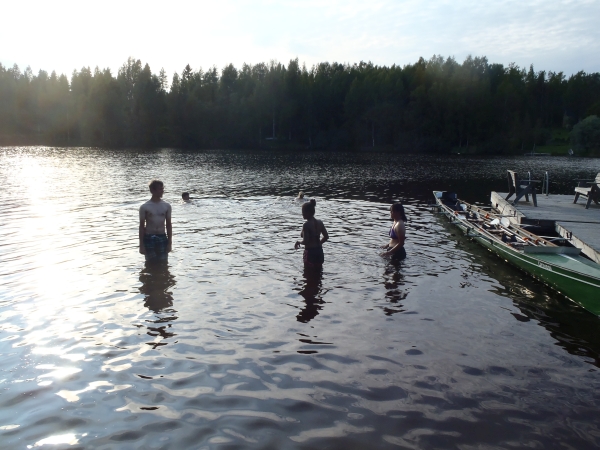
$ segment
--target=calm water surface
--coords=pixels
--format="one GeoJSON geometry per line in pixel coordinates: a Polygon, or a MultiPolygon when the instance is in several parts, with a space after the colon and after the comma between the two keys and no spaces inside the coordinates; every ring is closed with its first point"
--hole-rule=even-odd
{"type": "Polygon", "coordinates": [[[469,201],[486,203],[490,190],[505,190],[505,170],[532,171],[536,179],[549,170],[552,193],[572,193],[573,178],[587,178],[600,172],[599,159],[565,158],[483,158],[334,153],[280,154],[248,152],[116,151],[94,149],[0,148],[0,351],[0,448],[196,449],[223,448],[425,448],[597,448],[600,444],[600,320],[466,240],[428,207],[433,189],[453,189],[469,201]],[[138,207],[149,198],[147,181],[158,176],[167,184],[164,199],[173,204],[174,250],[166,267],[147,266],[137,251],[138,207]],[[317,199],[317,214],[330,232],[323,275],[304,274],[301,251],[292,249],[303,222],[295,196],[300,189],[317,199]],[[396,265],[378,256],[378,246],[387,241],[389,203],[403,199],[409,217],[406,261],[396,265]],[[186,205],[180,201],[181,191],[190,191],[197,200],[186,205]]]}

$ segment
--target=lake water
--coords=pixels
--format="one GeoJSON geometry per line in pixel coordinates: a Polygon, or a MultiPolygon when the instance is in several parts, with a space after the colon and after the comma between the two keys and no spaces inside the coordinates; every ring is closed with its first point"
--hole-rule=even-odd
{"type": "Polygon", "coordinates": [[[425,448],[598,448],[600,440],[600,320],[462,237],[429,207],[434,189],[455,190],[467,201],[486,203],[491,189],[506,191],[505,170],[531,171],[535,179],[550,172],[552,193],[572,193],[574,178],[588,178],[600,171],[600,159],[566,158],[489,158],[398,155],[389,154],[147,151],[0,147],[0,354],[0,448],[38,448],[160,449],[259,448],[425,448]],[[155,176],[166,182],[164,199],[173,205],[174,250],[166,267],[147,266],[137,250],[138,207],[150,197],[146,183],[155,176]],[[326,262],[321,276],[303,273],[302,253],[293,249],[303,222],[296,196],[299,189],[317,200],[317,215],[327,226],[331,240],[324,245],[326,262]],[[408,214],[406,260],[397,265],[378,256],[378,246],[387,241],[390,202],[403,199],[408,214]],[[180,201],[183,190],[198,198],[188,205],[180,201]]]}

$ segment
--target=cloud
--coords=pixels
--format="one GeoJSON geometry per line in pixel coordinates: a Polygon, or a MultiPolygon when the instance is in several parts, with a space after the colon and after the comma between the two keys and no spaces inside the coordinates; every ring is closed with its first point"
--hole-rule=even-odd
{"type": "Polygon", "coordinates": [[[494,2],[433,0],[425,2],[415,0],[321,1],[222,0],[218,2],[173,1],[169,3],[154,1],[108,1],[97,3],[58,0],[53,2],[12,2],[4,6],[5,18],[0,33],[0,62],[6,65],[19,64],[67,73],[85,66],[111,67],[113,74],[129,55],[139,58],[157,72],[164,66],[168,73],[180,72],[188,62],[194,69],[216,65],[220,68],[231,62],[239,67],[243,62],[256,63],[276,59],[285,63],[295,57],[310,65],[325,61],[349,62],[368,61],[381,65],[414,63],[420,56],[428,58],[435,54],[454,56],[460,61],[468,55],[487,56],[489,61],[507,64],[512,61],[524,67],[533,63],[537,69],[560,71],[570,74],[580,70],[591,72],[600,71],[600,61],[594,56],[600,53],[600,31],[595,22],[600,15],[600,0],[526,1],[501,0],[494,2]]]}

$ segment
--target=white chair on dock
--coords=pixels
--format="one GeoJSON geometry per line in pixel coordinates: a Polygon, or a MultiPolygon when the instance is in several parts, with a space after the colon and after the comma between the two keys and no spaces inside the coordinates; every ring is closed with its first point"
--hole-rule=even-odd
{"type": "Polygon", "coordinates": [[[577,203],[578,198],[582,196],[587,198],[586,209],[588,209],[592,201],[599,205],[600,197],[600,174],[599,172],[594,180],[578,180],[578,185],[575,189],[575,197],[573,203],[577,203]]]}
{"type": "Polygon", "coordinates": [[[535,189],[535,183],[540,183],[540,180],[525,180],[519,179],[518,175],[515,171],[507,170],[509,192],[505,199],[506,201],[515,193],[515,200],[511,203],[516,204],[524,196],[526,201],[529,202],[529,195],[531,195],[534,206],[537,207],[537,201],[535,189]]]}

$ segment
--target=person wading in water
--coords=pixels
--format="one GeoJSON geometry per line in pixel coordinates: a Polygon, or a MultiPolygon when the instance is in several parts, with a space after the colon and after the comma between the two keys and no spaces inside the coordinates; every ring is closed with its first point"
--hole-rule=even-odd
{"type": "Polygon", "coordinates": [[[172,209],[170,204],[162,200],[164,192],[164,185],[162,181],[158,180],[152,180],[148,186],[152,195],[151,199],[142,205],[139,210],[139,252],[145,255],[146,261],[166,261],[168,258],[168,253],[172,251],[172,232],[171,215],[172,209]]]}
{"type": "Polygon", "coordinates": [[[305,246],[303,258],[305,267],[317,268],[321,268],[324,261],[324,255],[322,246],[329,238],[328,234],[323,222],[314,217],[316,201],[313,199],[302,205],[302,213],[303,217],[306,221],[302,228],[301,236],[304,240],[295,242],[295,249],[300,248],[301,244],[305,246]]]}
{"type": "Polygon", "coordinates": [[[388,249],[386,252],[381,253],[381,256],[391,256],[393,260],[401,260],[406,258],[406,252],[404,248],[404,245],[406,238],[405,224],[407,219],[403,205],[400,203],[394,203],[390,208],[390,215],[393,221],[393,224],[389,232],[390,242],[380,248],[388,249]]]}

